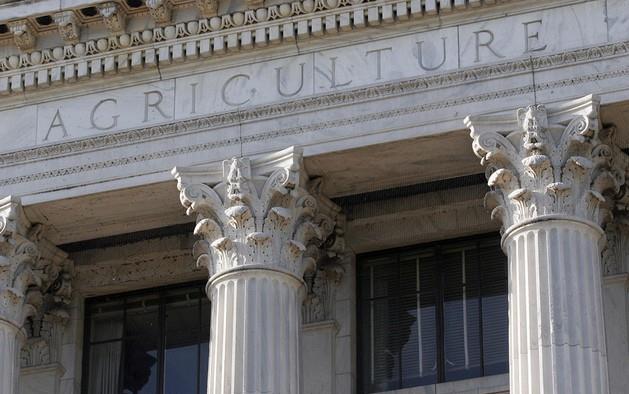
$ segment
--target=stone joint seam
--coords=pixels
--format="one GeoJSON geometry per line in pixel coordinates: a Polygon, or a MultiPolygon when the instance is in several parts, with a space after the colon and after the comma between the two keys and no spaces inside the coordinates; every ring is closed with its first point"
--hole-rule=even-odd
{"type": "Polygon", "coordinates": [[[577,223],[588,227],[603,237],[605,234],[599,225],[589,220],[565,215],[549,214],[551,215],[544,215],[522,221],[522,222],[514,224],[505,230],[501,242],[501,246],[505,251],[505,243],[507,242],[508,238],[520,231],[525,231],[527,227],[543,222],[556,221],[577,223]]]}
{"type": "MultiPolygon", "coordinates": [[[[265,132],[242,138],[230,138],[218,141],[103,161],[8,178],[0,179],[0,186],[31,182],[90,171],[127,165],[133,163],[204,151],[226,146],[251,143],[286,136],[297,135],[332,127],[337,127],[396,117],[472,103],[493,100],[532,93],[534,89],[532,85],[518,87],[450,100],[447,100],[349,118],[265,132]]],[[[0,155],[0,167],[22,162],[39,160],[112,147],[129,145],[134,143],[197,132],[238,122],[244,122],[243,118],[250,120],[265,117],[258,115],[260,108],[254,109],[237,114],[231,113],[181,121],[97,137],[23,151],[0,155]]],[[[336,105],[343,102],[354,103],[359,100],[350,92],[344,92],[331,95],[281,105],[263,106],[261,111],[277,117],[277,108],[284,108],[286,113],[294,113],[299,110],[314,109],[320,106],[336,105]]],[[[629,68],[622,69],[538,84],[534,88],[537,92],[545,90],[577,85],[588,82],[620,77],[629,75],[629,68]]],[[[409,94],[398,84],[385,85],[390,95],[409,94]]],[[[362,89],[358,91],[367,92],[365,99],[387,97],[370,94],[370,89],[362,89]]],[[[426,86],[418,87],[416,91],[422,91],[426,86]]]]}
{"type": "MultiPolygon", "coordinates": [[[[229,112],[153,126],[97,136],[89,138],[0,154],[0,167],[21,163],[46,159],[158,139],[179,134],[183,134],[260,119],[273,117],[286,113],[293,113],[349,103],[353,103],[447,87],[504,76],[527,72],[531,67],[531,58],[516,61],[409,80],[308,98],[286,103],[261,106],[238,112],[229,112]]],[[[533,67],[537,70],[568,64],[574,64],[629,54],[629,41],[622,42],[533,58],[533,67]],[[615,49],[607,51],[600,50],[609,46],[615,49]],[[606,51],[609,56],[602,56],[606,51]]],[[[435,109],[529,93],[534,91],[531,85],[452,100],[448,100],[395,110],[395,114],[421,112],[435,109]]],[[[600,73],[537,84],[535,90],[539,91],[629,75],[629,69],[617,69],[600,73]]],[[[291,135],[323,128],[319,127],[312,129],[312,125],[299,127],[251,136],[245,143],[274,138],[272,134],[291,135]]],[[[91,167],[83,170],[77,167],[90,167],[91,163],[80,166],[47,172],[39,174],[59,173],[59,175],[44,175],[36,180],[91,170],[91,167]]],[[[30,176],[22,176],[0,180],[1,186],[30,181],[23,178],[30,176]]],[[[240,143],[240,139],[228,139],[214,143],[217,147],[240,143]]],[[[352,118],[332,124],[337,125],[357,123],[361,120],[352,118]]],[[[129,162],[151,160],[141,155],[131,158],[129,162]]],[[[184,154],[190,148],[180,148],[184,154]]],[[[383,115],[373,119],[379,119],[387,117],[383,115]]],[[[112,164],[98,168],[116,166],[112,164]]]]}
{"type": "Polygon", "coordinates": [[[378,4],[373,0],[357,4],[360,0],[317,0],[308,2],[313,4],[311,9],[305,6],[306,1],[292,3],[290,9],[283,12],[281,6],[276,5],[254,11],[237,12],[232,15],[227,15],[161,27],[141,32],[125,33],[121,35],[12,56],[0,60],[0,94],[19,93],[26,89],[44,88],[63,81],[73,82],[80,79],[167,65],[175,62],[262,47],[286,40],[291,41],[325,34],[336,34],[368,26],[377,26],[383,23],[408,20],[409,16],[422,17],[426,11],[419,0],[403,0],[405,7],[398,7],[399,1],[391,0],[378,4]],[[264,29],[264,38],[258,38],[260,29],[264,29]],[[334,24],[328,24],[329,16],[334,16],[334,24]],[[375,8],[378,12],[373,13],[367,11],[375,8]],[[265,19],[259,23],[257,19],[265,19]]]}
{"type": "Polygon", "coordinates": [[[281,275],[289,277],[293,280],[297,282],[304,287],[306,286],[303,278],[299,278],[289,271],[280,268],[267,266],[258,264],[249,264],[251,265],[246,265],[234,267],[215,274],[208,280],[206,287],[207,290],[215,283],[223,280],[230,276],[234,276],[240,273],[247,271],[265,271],[273,273],[275,275],[281,274],[281,275]]]}

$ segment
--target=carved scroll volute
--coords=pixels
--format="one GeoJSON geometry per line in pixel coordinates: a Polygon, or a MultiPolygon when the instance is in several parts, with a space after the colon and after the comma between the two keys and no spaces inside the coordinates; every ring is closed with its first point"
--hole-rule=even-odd
{"type": "Polygon", "coordinates": [[[570,216],[600,224],[608,217],[600,208],[609,206],[609,198],[617,194],[625,179],[626,160],[623,154],[603,142],[609,139],[599,126],[598,114],[599,100],[593,96],[588,96],[557,107],[546,107],[538,104],[518,109],[513,116],[471,116],[465,119],[466,126],[470,128],[474,151],[486,168],[488,183],[492,190],[486,197],[486,205],[492,209],[492,216],[501,220],[504,230],[526,221],[549,215],[570,216]]]}
{"type": "Polygon", "coordinates": [[[315,200],[306,189],[307,176],[303,171],[301,163],[301,153],[291,147],[285,151],[254,161],[244,158],[234,158],[223,162],[221,176],[215,176],[217,171],[207,168],[208,180],[203,180],[203,171],[199,169],[183,168],[174,169],[173,173],[178,180],[181,201],[188,213],[198,215],[194,233],[204,238],[193,247],[199,265],[207,266],[211,276],[236,267],[249,265],[273,267],[287,272],[301,279],[305,270],[309,268],[309,260],[303,257],[310,244],[322,245],[333,229],[332,219],[325,216],[319,209],[315,200]]]}

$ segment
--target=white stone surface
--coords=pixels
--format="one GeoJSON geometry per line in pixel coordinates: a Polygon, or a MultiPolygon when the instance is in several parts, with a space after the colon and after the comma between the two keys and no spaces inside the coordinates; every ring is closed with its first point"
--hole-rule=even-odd
{"type": "Polygon", "coordinates": [[[629,296],[628,292],[629,284],[629,275],[627,272],[603,278],[603,300],[607,346],[609,378],[610,382],[610,393],[617,394],[622,394],[629,385],[629,377],[627,373],[627,368],[629,365],[629,296]]]}
{"type": "Polygon", "coordinates": [[[48,365],[35,367],[25,368],[21,369],[20,382],[20,389],[19,394],[57,394],[61,393],[60,388],[60,378],[63,374],[63,367],[59,364],[56,363],[48,365]]]}
{"type": "Polygon", "coordinates": [[[629,15],[627,12],[627,3],[623,0],[607,0],[605,3],[606,9],[609,37],[609,41],[621,41],[629,39],[629,15]]]}
{"type": "Polygon", "coordinates": [[[563,49],[589,46],[607,41],[607,30],[605,20],[605,4],[601,2],[588,2],[570,7],[554,8],[549,10],[505,17],[488,21],[461,26],[459,34],[460,40],[460,58],[462,67],[473,66],[480,63],[503,61],[510,58],[533,55],[540,53],[552,53],[563,49]]]}
{"type": "MultiPolygon", "coordinates": [[[[78,139],[100,133],[107,130],[115,131],[140,125],[148,125],[165,122],[174,119],[174,108],[175,80],[170,80],[141,86],[116,90],[37,105],[37,138],[38,144],[42,144],[67,140],[78,139]]],[[[3,127],[12,127],[8,124],[3,127]]]]}
{"type": "Polygon", "coordinates": [[[236,392],[282,394],[300,394],[303,386],[300,351],[302,306],[305,295],[304,273],[316,270],[316,263],[323,252],[318,250],[335,228],[337,209],[330,201],[309,193],[307,175],[303,168],[301,151],[289,148],[255,161],[240,156],[224,161],[221,167],[197,167],[172,169],[181,193],[180,200],[190,215],[197,214],[197,221],[194,233],[202,237],[193,248],[198,265],[208,268],[210,278],[207,287],[212,306],[208,393],[225,394],[236,392]]]}
{"type": "MultiPolygon", "coordinates": [[[[310,157],[373,145],[372,154],[394,154],[380,149],[382,144],[432,135],[435,140],[409,144],[408,164],[362,158],[363,162],[337,161],[339,177],[334,188],[340,195],[364,191],[366,182],[376,189],[478,172],[480,167],[456,150],[455,141],[442,133],[459,130],[462,114],[501,113],[532,102],[559,102],[588,93],[601,93],[602,103],[618,103],[629,98],[629,53],[623,45],[607,45],[628,39],[629,9],[623,0],[597,0],[593,1],[515,2],[495,12],[483,2],[482,9],[461,10],[447,15],[441,6],[438,18],[418,17],[407,23],[385,23],[390,4],[382,1],[363,14],[368,30],[349,25],[349,32],[320,29],[316,38],[260,48],[257,44],[198,61],[184,55],[171,63],[183,43],[201,44],[186,37],[159,43],[169,50],[167,59],[154,68],[125,70],[115,58],[114,71],[44,88],[20,90],[32,75],[14,82],[19,92],[0,99],[0,191],[27,195],[25,201],[40,203],[105,191],[111,194],[67,201],[54,215],[54,205],[36,215],[39,220],[62,224],[57,230],[68,240],[79,240],[186,222],[181,213],[173,215],[172,203],[159,203],[167,194],[152,194],[155,189],[131,189],[119,194],[113,189],[167,181],[171,166],[216,163],[233,156],[256,156],[294,145],[303,146],[310,157]],[[362,184],[352,183],[352,170],[359,166],[372,178],[362,184]],[[535,87],[529,63],[529,55],[535,59],[535,87]],[[58,110],[57,126],[48,132],[58,110]],[[395,166],[388,173],[377,166],[395,166]],[[422,42],[422,60],[420,64],[418,42],[422,42]],[[79,218],[75,208],[88,212],[79,218]]],[[[403,199],[387,208],[373,204],[348,225],[347,241],[358,252],[497,230],[481,206],[479,189],[459,190],[467,198],[454,202],[438,192],[413,201],[403,199]]],[[[79,286],[86,295],[106,294],[202,277],[187,257],[189,244],[175,245],[173,239],[158,248],[156,241],[125,247],[80,253],[79,286]]],[[[347,280],[339,290],[335,306],[339,330],[333,341],[334,353],[324,361],[334,364],[334,376],[314,378],[321,386],[304,381],[304,390],[335,388],[337,394],[355,393],[356,377],[355,308],[354,273],[346,269],[347,280]]],[[[623,305],[627,305],[626,286],[604,288],[607,327],[611,392],[629,386],[625,372],[627,328],[621,324],[623,305]]],[[[79,393],[80,361],[80,320],[72,320],[72,338],[62,345],[66,373],[61,381],[63,393],[79,393]]],[[[506,375],[501,378],[459,382],[399,391],[403,393],[504,392],[506,375]]],[[[28,6],[28,11],[37,13],[85,4],[80,0],[68,2],[40,1],[28,6]]],[[[310,23],[307,36],[318,30],[316,14],[297,17],[285,29],[287,33],[310,23]]],[[[154,23],[148,15],[129,18],[131,29],[142,30],[154,23]]],[[[82,30],[82,39],[96,39],[108,34],[103,25],[82,30]]],[[[38,38],[39,45],[61,45],[53,33],[38,38]]],[[[240,312],[237,291],[224,311],[240,312]]],[[[17,7],[24,11],[26,3],[15,3],[0,10],[10,16],[17,7]]],[[[85,59],[69,59],[66,63],[86,66],[85,59]]],[[[177,18],[194,18],[188,11],[178,13],[177,18]]],[[[438,3],[425,1],[425,13],[438,3]]],[[[241,46],[247,29],[234,42],[241,46]]],[[[339,15],[340,30],[348,16],[339,15]]],[[[64,76],[61,68],[49,75],[64,76]]],[[[9,44],[2,52],[17,50],[9,44]]],[[[1,90],[8,80],[0,78],[1,90]]],[[[145,66],[150,56],[140,58],[145,66]]],[[[318,343],[328,346],[328,337],[318,343]]]]}
{"type": "Polygon", "coordinates": [[[334,361],[336,332],[338,331],[335,321],[326,321],[303,326],[302,331],[302,348],[301,359],[303,375],[303,394],[327,394],[338,393],[335,389],[335,366],[334,361]]]}
{"type": "Polygon", "coordinates": [[[36,131],[37,109],[35,105],[1,112],[3,127],[0,128],[0,139],[2,143],[0,147],[0,151],[10,151],[26,146],[33,146],[37,145],[36,131]]]}
{"type": "Polygon", "coordinates": [[[485,200],[492,213],[503,225],[502,245],[508,256],[509,304],[509,364],[511,393],[609,393],[608,366],[603,312],[601,255],[604,236],[601,226],[607,219],[606,211],[615,203],[605,199],[615,194],[625,182],[626,155],[618,150],[600,131],[597,97],[588,96],[551,108],[538,104],[516,110],[511,116],[473,116],[466,118],[465,123],[470,128],[474,151],[488,168],[488,185],[492,188],[485,200]]]}
{"type": "Polygon", "coordinates": [[[600,253],[599,244],[603,232],[591,225],[569,220],[551,220],[525,225],[514,230],[504,241],[509,258],[509,316],[510,392],[515,393],[609,393],[600,267],[600,253]]]}
{"type": "MultiPolygon", "coordinates": [[[[244,65],[220,66],[211,71],[161,80],[128,88],[112,90],[110,84],[103,84],[98,93],[51,101],[24,107],[23,111],[31,111],[26,120],[32,121],[33,114],[37,119],[35,145],[31,137],[12,139],[12,143],[1,147],[0,151],[9,151],[38,145],[63,142],[183,119],[222,113],[321,94],[359,88],[377,84],[441,73],[467,67],[517,61],[532,55],[536,56],[604,43],[607,39],[603,1],[594,1],[474,23],[466,23],[408,34],[399,34],[394,38],[374,39],[366,43],[341,46],[323,50],[310,49],[303,55],[297,55],[244,65]]],[[[0,136],[9,133],[16,135],[11,122],[3,122],[0,126],[0,136]]],[[[33,96],[28,102],[33,103],[41,100],[33,96]]],[[[618,18],[629,11],[619,10],[618,18]]],[[[45,102],[51,99],[49,95],[42,98],[45,102]]]]}
{"type": "Polygon", "coordinates": [[[0,392],[10,394],[17,393],[19,376],[19,363],[20,347],[21,343],[24,339],[18,328],[13,324],[0,318],[0,349],[2,349],[0,356],[0,392]]]}
{"type": "Polygon", "coordinates": [[[246,269],[222,276],[212,283],[209,296],[212,302],[212,313],[208,381],[208,393],[225,394],[236,392],[251,393],[295,394],[300,393],[300,344],[302,285],[296,278],[277,271],[261,269],[246,269]]]}

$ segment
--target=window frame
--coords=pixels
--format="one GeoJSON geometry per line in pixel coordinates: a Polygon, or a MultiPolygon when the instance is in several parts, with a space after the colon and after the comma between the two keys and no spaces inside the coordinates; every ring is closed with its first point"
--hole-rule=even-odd
{"type": "MultiPolygon", "coordinates": [[[[469,236],[446,239],[363,253],[356,256],[357,267],[355,272],[356,288],[356,312],[357,325],[356,329],[357,357],[357,386],[359,394],[368,394],[364,385],[364,375],[369,372],[363,368],[363,359],[366,350],[362,345],[365,334],[361,323],[363,318],[362,313],[364,301],[361,297],[362,290],[361,271],[361,265],[371,259],[388,256],[395,257],[395,267],[399,281],[400,256],[409,252],[433,249],[438,262],[444,248],[452,248],[462,247],[466,244],[474,245],[477,251],[482,243],[490,244],[494,241],[500,250],[500,237],[498,233],[490,232],[469,236]]],[[[445,351],[444,302],[445,277],[442,263],[436,264],[435,273],[437,275],[436,282],[440,285],[434,292],[436,300],[436,351],[437,371],[435,385],[465,380],[482,378],[488,376],[496,376],[496,374],[486,375],[484,361],[483,310],[482,304],[483,286],[482,282],[483,276],[478,254],[476,258],[479,284],[479,309],[480,367],[480,375],[472,378],[446,381],[445,376],[445,351]]],[[[508,260],[505,254],[505,280],[506,294],[508,297],[508,260]]],[[[392,391],[408,389],[412,387],[423,387],[427,385],[403,387],[400,380],[400,387],[389,389],[383,393],[392,391]]],[[[393,298],[399,298],[401,294],[396,294],[393,298]]],[[[401,362],[399,368],[402,368],[401,362]]]]}
{"type": "MultiPolygon", "coordinates": [[[[88,394],[89,386],[89,364],[91,346],[104,343],[120,341],[123,351],[125,342],[129,338],[125,333],[127,317],[127,299],[131,297],[139,297],[147,295],[157,295],[159,300],[158,306],[159,344],[158,352],[159,356],[157,383],[157,394],[164,394],[164,366],[166,345],[165,341],[166,309],[166,304],[163,300],[166,292],[189,288],[198,288],[201,294],[199,301],[199,325],[198,344],[202,344],[202,310],[201,303],[206,294],[206,287],[207,281],[201,280],[188,282],[168,285],[90,297],[86,297],[83,301],[83,347],[81,363],[82,368],[80,390],[81,394],[88,394]],[[91,342],[91,319],[90,304],[95,304],[107,300],[120,300],[122,304],[123,325],[120,339],[91,342]]],[[[202,363],[200,346],[197,350],[197,393],[201,387],[201,369],[202,363]]],[[[124,350],[121,356],[118,393],[122,393],[124,382],[124,350]]],[[[211,302],[209,308],[211,314],[211,302]]],[[[208,336],[207,340],[208,344],[210,340],[208,336]]]]}

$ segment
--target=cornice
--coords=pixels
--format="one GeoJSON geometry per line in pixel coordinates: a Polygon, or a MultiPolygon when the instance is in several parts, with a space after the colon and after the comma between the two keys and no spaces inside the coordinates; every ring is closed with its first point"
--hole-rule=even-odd
{"type": "MultiPolygon", "coordinates": [[[[243,123],[337,106],[449,87],[530,72],[532,68],[536,71],[625,55],[629,55],[629,41],[603,45],[496,64],[459,70],[447,73],[410,79],[345,91],[341,91],[287,102],[277,103],[183,120],[178,120],[164,124],[99,135],[93,137],[0,154],[0,168],[23,163],[117,147],[178,135],[182,135],[243,123]]],[[[629,69],[618,69],[583,77],[575,77],[536,85],[537,90],[542,90],[577,84],[592,80],[612,78],[629,75],[629,69]]],[[[283,131],[272,132],[277,136],[297,134],[306,130],[338,126],[346,122],[350,123],[361,122],[358,118],[378,119],[388,116],[384,113],[376,113],[353,118],[290,128],[283,131]]],[[[488,100],[481,95],[399,109],[393,112],[398,115],[464,104],[470,102],[488,100]]],[[[60,169],[58,175],[52,175],[56,171],[41,173],[49,175],[43,178],[19,177],[5,179],[0,181],[0,186],[64,175],[60,169]]],[[[507,91],[517,94],[522,94],[532,91],[532,85],[493,93],[488,95],[503,95],[507,91]]],[[[207,146],[201,150],[240,143],[239,139],[232,138],[207,146]]],[[[252,142],[272,137],[264,137],[265,132],[251,137],[252,142]]],[[[124,159],[119,163],[102,164],[100,168],[124,164],[124,159]]],[[[150,159],[137,157],[128,162],[150,159]]],[[[88,170],[90,165],[79,166],[88,170]]],[[[72,172],[83,171],[76,167],[72,172]]]]}
{"type": "MultiPolygon", "coordinates": [[[[625,67],[609,71],[537,84],[521,86],[497,91],[492,91],[477,95],[466,96],[379,112],[276,130],[263,131],[255,135],[239,138],[229,138],[211,142],[122,157],[25,175],[0,179],[0,187],[49,179],[91,171],[127,165],[140,162],[212,150],[222,147],[253,143],[288,136],[293,136],[341,126],[353,125],[386,119],[393,119],[408,115],[468,104],[494,100],[591,82],[629,76],[629,69],[625,67]]],[[[276,116],[281,112],[294,113],[312,105],[328,106],[358,102],[356,97],[375,98],[391,95],[408,94],[430,88],[435,88],[466,83],[464,79],[455,83],[446,75],[429,78],[435,84],[429,87],[430,83],[423,78],[415,80],[398,82],[349,92],[344,92],[278,105],[263,106],[246,111],[215,115],[182,121],[109,135],[100,136],[67,144],[61,144],[24,151],[16,154],[27,153],[32,159],[37,156],[36,151],[58,156],[130,144],[153,138],[162,138],[173,135],[197,132],[229,124],[252,120],[261,115],[276,116]]],[[[497,74],[492,72],[476,73],[471,70],[467,70],[468,81],[477,80],[479,75],[490,76],[497,74]]],[[[629,42],[623,42],[623,47],[629,51],[629,42]]],[[[601,52],[595,50],[596,58],[601,58],[601,52]]],[[[500,69],[514,69],[503,65],[500,69]]]]}
{"type": "MultiPolygon", "coordinates": [[[[9,95],[71,82],[149,69],[192,60],[236,53],[312,37],[339,34],[362,28],[394,23],[420,17],[439,17],[458,9],[476,9],[485,5],[490,6],[511,1],[496,2],[475,0],[458,0],[452,3],[447,2],[412,0],[304,0],[296,2],[274,5],[253,10],[239,11],[225,15],[172,24],[162,22],[155,28],[120,34],[116,31],[122,29],[122,19],[118,22],[109,20],[112,31],[111,36],[53,48],[28,51],[32,46],[32,42],[23,43],[24,52],[0,59],[0,94],[9,95]]],[[[64,22],[65,30],[60,30],[60,34],[69,42],[75,39],[78,26],[74,23],[64,22]]]]}

